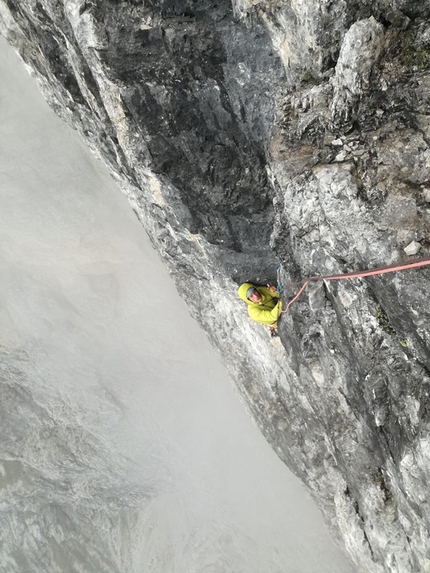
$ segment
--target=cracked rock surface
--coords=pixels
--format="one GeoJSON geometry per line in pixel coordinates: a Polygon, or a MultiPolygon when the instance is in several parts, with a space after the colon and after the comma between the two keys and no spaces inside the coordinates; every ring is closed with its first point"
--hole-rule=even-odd
{"type": "Polygon", "coordinates": [[[429,256],[430,238],[430,53],[429,8],[415,1],[273,0],[170,0],[141,2],[105,0],[0,0],[0,31],[16,49],[37,78],[44,95],[59,115],[79,131],[92,150],[108,165],[168,267],[191,310],[221,354],[254,419],[281,459],[302,479],[325,514],[329,527],[363,571],[398,573],[430,572],[428,477],[430,469],[430,341],[429,268],[338,282],[314,283],[280,321],[280,339],[271,339],[264,328],[251,322],[236,293],[237,284],[245,280],[265,283],[275,280],[275,264],[280,261],[284,299],[292,296],[301,277],[334,274],[387,265],[408,257],[404,249],[414,241],[419,247],[419,256],[429,256]]]}

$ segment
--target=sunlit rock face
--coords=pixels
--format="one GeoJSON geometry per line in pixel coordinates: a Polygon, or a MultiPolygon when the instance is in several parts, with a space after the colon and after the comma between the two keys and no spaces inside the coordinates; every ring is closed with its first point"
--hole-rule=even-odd
{"type": "Polygon", "coordinates": [[[263,327],[251,323],[235,292],[238,281],[274,281],[276,261],[282,263],[281,279],[285,299],[294,293],[289,284],[309,275],[341,273],[389,264],[406,257],[404,249],[414,240],[419,246],[418,256],[428,256],[430,243],[430,106],[430,40],[428,4],[414,1],[391,2],[274,0],[128,2],[71,0],[0,0],[0,29],[37,76],[45,96],[58,114],[80,131],[92,150],[108,164],[176,281],[179,290],[221,354],[258,425],[281,458],[304,480],[325,514],[330,527],[364,571],[399,573],[430,571],[430,512],[428,508],[430,349],[429,270],[409,271],[366,279],[314,284],[280,321],[281,341],[271,339],[263,327]]]}

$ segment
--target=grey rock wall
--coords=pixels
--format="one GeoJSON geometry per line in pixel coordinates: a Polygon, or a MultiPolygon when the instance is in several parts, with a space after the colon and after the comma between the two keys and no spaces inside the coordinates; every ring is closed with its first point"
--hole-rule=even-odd
{"type": "Polygon", "coordinates": [[[313,284],[280,322],[281,339],[271,339],[264,328],[252,323],[235,293],[242,280],[273,281],[276,261],[282,262],[281,280],[286,300],[296,291],[295,282],[308,275],[340,273],[389,264],[406,257],[404,249],[412,240],[419,244],[419,255],[430,255],[430,134],[429,113],[430,61],[429,4],[405,0],[394,2],[282,0],[172,0],[139,2],[106,0],[0,0],[0,31],[20,53],[56,112],[79,131],[92,150],[107,163],[176,281],[178,288],[226,363],[254,419],[281,459],[304,481],[324,513],[330,528],[364,572],[410,573],[430,571],[428,480],[430,465],[429,401],[430,379],[430,350],[429,269],[347,281],[313,284]]]}

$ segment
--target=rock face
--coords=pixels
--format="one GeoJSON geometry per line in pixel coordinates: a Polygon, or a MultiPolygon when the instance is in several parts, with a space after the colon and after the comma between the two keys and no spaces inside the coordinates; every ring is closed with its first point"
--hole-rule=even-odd
{"type": "Polygon", "coordinates": [[[235,291],[243,279],[264,283],[275,280],[275,262],[282,262],[281,281],[287,299],[298,289],[291,285],[308,275],[342,273],[390,264],[406,256],[403,249],[415,241],[423,257],[430,254],[430,188],[430,62],[429,5],[416,1],[272,0],[167,0],[159,1],[69,0],[0,0],[0,29],[38,79],[42,91],[57,113],[80,132],[92,150],[107,163],[168,267],[191,310],[220,353],[259,427],[282,460],[304,481],[324,513],[333,534],[342,540],[353,560],[366,572],[412,573],[430,571],[430,519],[428,477],[430,470],[430,321],[429,268],[363,279],[313,284],[280,321],[281,342],[250,321],[235,291]]]}

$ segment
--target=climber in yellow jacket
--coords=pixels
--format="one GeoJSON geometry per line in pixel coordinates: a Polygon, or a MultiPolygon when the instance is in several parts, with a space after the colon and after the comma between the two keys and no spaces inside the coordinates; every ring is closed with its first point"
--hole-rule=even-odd
{"type": "Polygon", "coordinates": [[[241,299],[247,303],[249,316],[255,321],[269,326],[272,336],[277,336],[277,322],[282,310],[282,301],[276,287],[268,284],[267,287],[261,286],[257,287],[250,283],[244,283],[238,288],[238,293],[241,299]]]}

